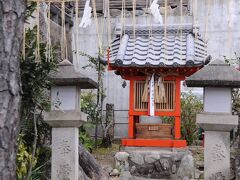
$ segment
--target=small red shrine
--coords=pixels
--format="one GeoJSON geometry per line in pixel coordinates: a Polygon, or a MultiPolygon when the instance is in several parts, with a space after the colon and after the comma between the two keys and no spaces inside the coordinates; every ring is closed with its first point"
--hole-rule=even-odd
{"type": "Polygon", "coordinates": [[[166,30],[163,26],[151,26],[151,34],[149,34],[149,27],[145,26],[136,26],[133,33],[133,27],[129,26],[125,27],[125,34],[121,36],[119,28],[116,28],[115,34],[118,36],[114,41],[108,55],[108,62],[109,70],[113,70],[124,79],[130,82],[128,137],[127,139],[122,139],[122,146],[145,146],[168,147],[186,147],[186,140],[181,139],[181,121],[180,117],[181,109],[180,99],[181,93],[181,81],[185,80],[185,77],[189,76],[203,67],[207,57],[206,44],[198,33],[198,30],[191,25],[183,25],[180,30],[178,25],[175,26],[168,26],[166,30]],[[168,116],[174,118],[174,123],[162,123],[160,124],[142,123],[138,120],[140,116],[168,116]]]}

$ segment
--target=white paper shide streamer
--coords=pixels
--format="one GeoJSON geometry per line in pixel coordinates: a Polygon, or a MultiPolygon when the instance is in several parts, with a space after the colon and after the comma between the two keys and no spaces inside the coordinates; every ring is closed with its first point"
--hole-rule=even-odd
{"type": "Polygon", "coordinates": [[[154,20],[156,23],[160,23],[162,26],[163,22],[163,19],[161,14],[160,13],[159,9],[159,5],[157,4],[158,0],[154,0],[151,5],[150,8],[152,16],[153,14],[154,20]]]}
{"type": "Polygon", "coordinates": [[[91,19],[91,14],[92,8],[90,6],[90,0],[87,0],[85,4],[83,16],[80,24],[79,27],[86,28],[86,27],[91,25],[92,20],[91,19]]]}
{"type": "Polygon", "coordinates": [[[149,112],[150,116],[155,116],[155,103],[154,99],[155,101],[154,86],[154,74],[152,74],[151,79],[149,84],[150,98],[150,103],[149,101],[150,109],[149,107],[150,114],[149,112]]]}

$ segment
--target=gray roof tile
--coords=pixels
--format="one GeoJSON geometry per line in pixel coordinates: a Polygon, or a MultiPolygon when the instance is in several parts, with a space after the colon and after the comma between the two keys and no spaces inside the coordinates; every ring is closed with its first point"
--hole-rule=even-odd
{"type": "Polygon", "coordinates": [[[199,66],[203,65],[206,58],[207,57],[206,44],[201,38],[200,36],[194,38],[193,32],[193,28],[191,29],[187,25],[185,31],[183,26],[183,32],[181,37],[178,31],[174,30],[174,26],[169,27],[169,32],[165,38],[164,34],[163,27],[159,27],[159,30],[155,30],[152,36],[147,35],[143,32],[147,31],[141,26],[140,30],[135,31],[137,32],[135,39],[131,31],[126,31],[127,33],[123,35],[121,39],[117,37],[112,44],[110,58],[110,63],[112,66],[127,67],[165,67],[170,67],[199,66]]]}

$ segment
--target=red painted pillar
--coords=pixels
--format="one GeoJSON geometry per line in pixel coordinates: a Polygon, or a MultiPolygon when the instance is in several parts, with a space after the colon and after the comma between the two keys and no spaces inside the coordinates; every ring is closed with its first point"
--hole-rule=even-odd
{"type": "MultiPolygon", "coordinates": [[[[129,112],[131,112],[134,110],[134,80],[132,79],[130,79],[130,86],[129,101],[129,112]]],[[[128,137],[130,138],[134,138],[135,136],[135,124],[134,117],[133,115],[129,115],[128,133],[128,137]]],[[[132,113],[128,113],[130,114],[132,113]]]]}
{"type": "Polygon", "coordinates": [[[181,122],[180,118],[181,112],[181,100],[180,102],[181,94],[181,80],[180,78],[176,78],[176,92],[175,99],[176,97],[175,103],[176,113],[177,115],[175,117],[175,139],[180,139],[181,137],[181,122]]]}
{"type": "Polygon", "coordinates": [[[180,139],[181,137],[181,123],[180,118],[181,117],[177,116],[175,118],[175,139],[180,139]]]}
{"type": "Polygon", "coordinates": [[[135,127],[134,116],[130,115],[129,118],[129,123],[128,127],[129,125],[128,134],[129,139],[130,138],[134,138],[135,136],[135,132],[134,131],[135,127]]]}

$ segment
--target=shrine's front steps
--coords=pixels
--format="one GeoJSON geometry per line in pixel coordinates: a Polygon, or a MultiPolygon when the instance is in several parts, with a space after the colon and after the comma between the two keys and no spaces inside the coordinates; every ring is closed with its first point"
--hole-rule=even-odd
{"type": "Polygon", "coordinates": [[[120,152],[116,153],[115,157],[116,163],[116,168],[120,170],[121,172],[125,171],[129,171],[133,177],[139,177],[139,179],[149,178],[158,179],[186,179],[186,178],[190,179],[194,177],[195,168],[194,165],[194,160],[190,151],[186,148],[170,148],[148,147],[121,147],[120,152]]]}

